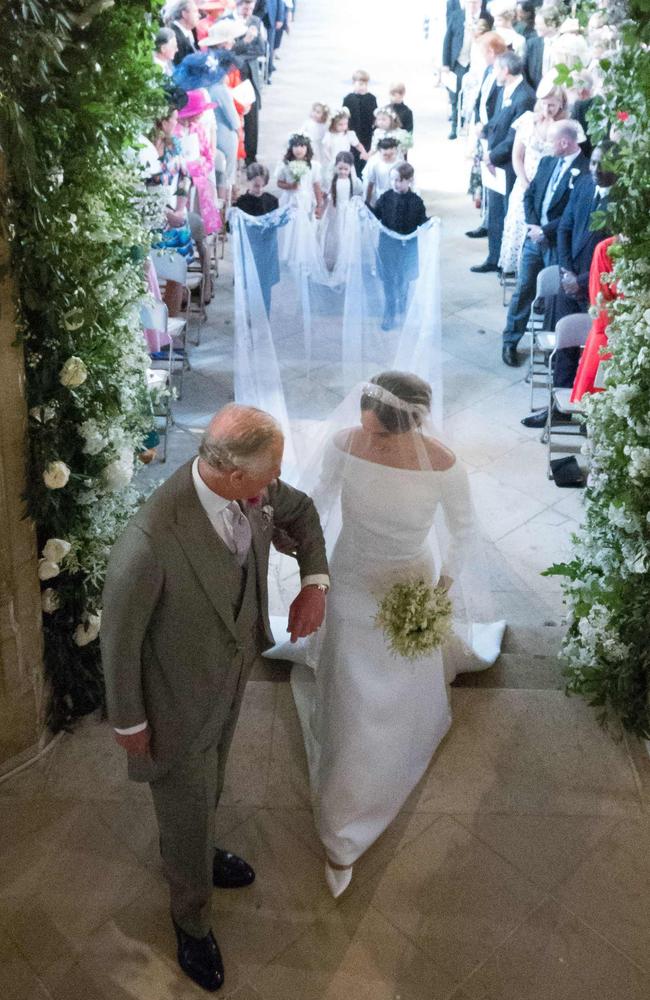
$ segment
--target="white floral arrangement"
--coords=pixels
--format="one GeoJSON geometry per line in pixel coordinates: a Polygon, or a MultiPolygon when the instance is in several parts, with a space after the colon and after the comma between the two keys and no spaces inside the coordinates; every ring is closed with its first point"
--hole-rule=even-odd
{"type": "Polygon", "coordinates": [[[305,175],[309,173],[310,167],[306,161],[302,160],[292,160],[287,165],[294,182],[299,183],[305,175]]]}
{"type": "Polygon", "coordinates": [[[426,655],[444,643],[451,633],[452,604],[446,590],[441,585],[434,585],[422,578],[399,581],[392,586],[378,603],[378,610],[374,620],[376,625],[382,629],[390,649],[395,655],[409,659],[415,659],[426,655]]]}

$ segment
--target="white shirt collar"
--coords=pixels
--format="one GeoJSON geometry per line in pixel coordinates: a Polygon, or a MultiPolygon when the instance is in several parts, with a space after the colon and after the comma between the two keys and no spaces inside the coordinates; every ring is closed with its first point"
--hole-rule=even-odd
{"type": "Polygon", "coordinates": [[[565,155],[562,159],[567,166],[571,164],[580,154],[580,148],[578,150],[572,153],[565,155]]]}
{"type": "Polygon", "coordinates": [[[210,519],[217,515],[222,514],[231,502],[212,491],[202,479],[199,470],[199,456],[194,459],[192,466],[192,477],[199,501],[201,505],[210,519]]]}
{"type": "Polygon", "coordinates": [[[608,196],[611,189],[611,187],[603,187],[596,185],[595,190],[596,194],[602,199],[608,196]]]}
{"type": "Polygon", "coordinates": [[[506,84],[504,86],[503,101],[509,100],[516,89],[522,81],[523,77],[521,75],[514,78],[506,84]]]}

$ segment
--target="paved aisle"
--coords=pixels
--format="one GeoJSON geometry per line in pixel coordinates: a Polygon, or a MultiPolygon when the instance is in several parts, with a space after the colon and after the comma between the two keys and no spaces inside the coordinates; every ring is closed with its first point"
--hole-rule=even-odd
{"type": "MultiPolygon", "coordinates": [[[[646,1000],[650,993],[650,939],[646,900],[650,876],[647,766],[599,730],[584,703],[563,697],[555,659],[561,609],[555,584],[538,577],[538,571],[562,553],[579,517],[579,495],[547,485],[538,437],[518,424],[526,405],[526,388],[498,359],[502,311],[494,281],[466,270],[483,253],[461,235],[477,221],[463,193],[468,170],[461,144],[446,142],[445,95],[429,89],[428,52],[419,39],[418,2],[298,0],[299,21],[281,54],[276,80],[265,95],[262,153],[272,167],[288,132],[300,124],[314,98],[338,104],[354,67],[368,67],[379,96],[392,78],[404,78],[416,113],[418,175],[444,225],[446,427],[470,467],[485,528],[495,541],[495,596],[511,626],[500,666],[478,676],[481,687],[454,690],[454,727],[398,820],[355,869],[352,887],[337,905],[323,888],[322,851],[313,831],[302,744],[286,674],[270,667],[250,684],[229,767],[227,794],[217,816],[220,842],[254,863],[259,877],[249,890],[215,893],[216,930],[226,961],[226,985],[220,996],[244,1000],[646,1000]]],[[[147,788],[126,783],[123,760],[104,724],[89,719],[76,734],[66,736],[42,762],[0,786],[0,983],[13,1000],[183,1000],[206,995],[178,973],[147,788]]],[[[210,413],[229,398],[231,383],[230,271],[225,263],[205,342],[195,351],[168,466],[146,471],[157,478],[190,455],[210,413]]]]}

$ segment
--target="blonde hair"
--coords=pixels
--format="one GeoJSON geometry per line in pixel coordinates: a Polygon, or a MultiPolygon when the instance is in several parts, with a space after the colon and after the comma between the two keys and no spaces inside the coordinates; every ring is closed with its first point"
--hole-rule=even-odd
{"type": "Polygon", "coordinates": [[[537,95],[537,100],[533,110],[538,119],[542,110],[542,101],[549,100],[557,100],[560,105],[559,111],[553,120],[560,120],[568,117],[567,107],[568,105],[568,99],[566,87],[558,85],[553,85],[545,93],[537,95]]]}
{"type": "Polygon", "coordinates": [[[330,112],[329,107],[324,102],[317,101],[312,104],[311,111],[313,112],[317,112],[323,116],[326,121],[329,116],[330,112]]]}
{"type": "Polygon", "coordinates": [[[335,132],[339,121],[344,120],[349,123],[350,115],[350,110],[344,107],[335,112],[332,116],[330,121],[329,128],[329,132],[335,132]]]}
{"type": "Polygon", "coordinates": [[[406,88],[404,84],[400,82],[390,84],[389,90],[389,94],[398,93],[404,96],[406,91],[406,88]]]}
{"type": "Polygon", "coordinates": [[[360,81],[369,82],[370,76],[368,72],[364,70],[356,70],[352,76],[352,81],[360,81]]]}

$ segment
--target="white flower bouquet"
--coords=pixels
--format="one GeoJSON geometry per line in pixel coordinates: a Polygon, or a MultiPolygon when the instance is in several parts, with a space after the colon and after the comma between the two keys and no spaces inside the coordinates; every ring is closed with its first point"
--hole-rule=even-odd
{"type": "Polygon", "coordinates": [[[375,622],[383,631],[390,649],[395,655],[413,659],[425,655],[441,645],[449,636],[451,629],[452,604],[444,588],[420,578],[395,583],[379,602],[375,622]]]}
{"type": "Polygon", "coordinates": [[[293,160],[288,163],[288,168],[294,182],[299,183],[304,176],[310,171],[310,165],[303,160],[293,160]]]}

